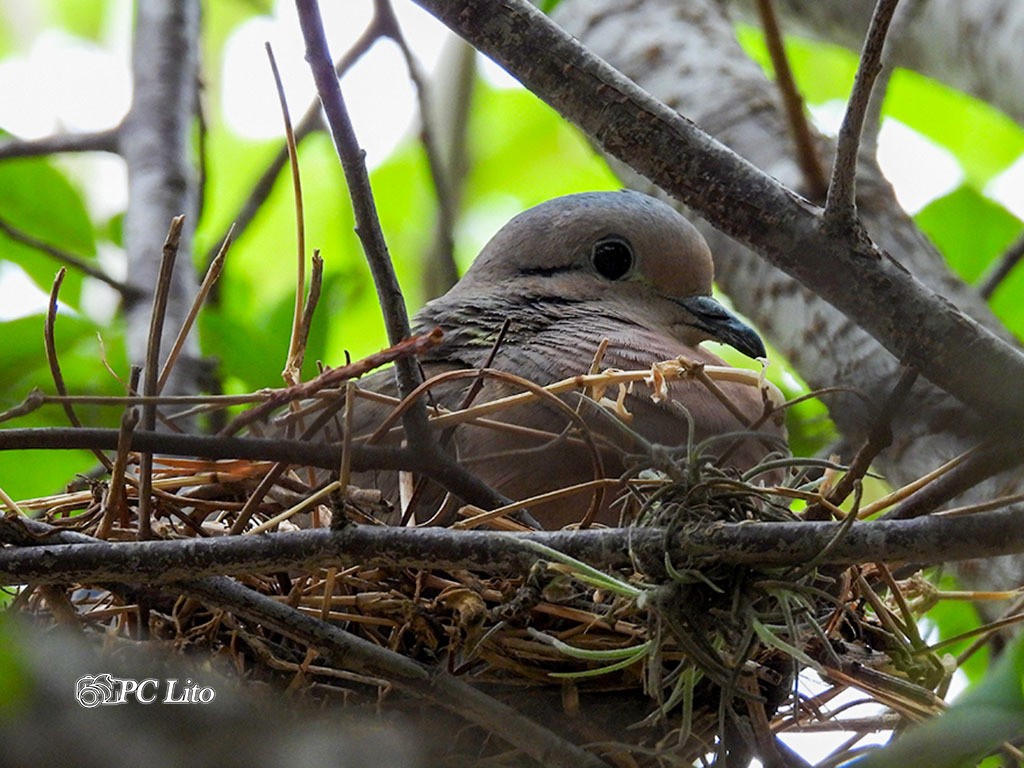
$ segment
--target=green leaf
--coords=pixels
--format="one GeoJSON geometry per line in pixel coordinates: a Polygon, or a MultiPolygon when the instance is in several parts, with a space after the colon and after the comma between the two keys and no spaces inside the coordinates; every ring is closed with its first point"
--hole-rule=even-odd
{"type": "Polygon", "coordinates": [[[986,754],[998,748],[1001,743],[1024,735],[1024,636],[1018,636],[981,683],[969,689],[944,714],[907,732],[886,748],[850,765],[859,768],[902,768],[913,765],[931,768],[959,768],[973,765],[986,754]]]}
{"type": "Polygon", "coordinates": [[[966,281],[975,282],[1018,236],[1024,224],[1001,205],[985,197],[970,185],[963,185],[952,192],[931,202],[917,214],[914,220],[942,252],[950,266],[966,281]]]}
{"type": "MultiPolygon", "coordinates": [[[[44,315],[34,315],[0,323],[0,338],[4,339],[0,347],[0,392],[9,393],[15,398],[19,398],[31,388],[22,383],[32,379],[34,371],[46,371],[46,380],[50,379],[43,340],[43,331],[45,319],[44,315]]],[[[60,314],[56,322],[55,335],[59,349],[67,349],[83,338],[93,334],[95,325],[75,315],[60,314]]],[[[6,407],[12,404],[5,395],[0,402],[8,401],[6,407]]]]}
{"type": "Polygon", "coordinates": [[[884,112],[950,150],[960,162],[969,184],[981,189],[991,178],[1005,170],[1024,152],[1024,130],[1005,114],[988,104],[913,71],[898,69],[891,79],[884,107],[884,112]]]}
{"type": "MultiPolygon", "coordinates": [[[[1021,235],[1024,225],[1019,219],[997,203],[983,196],[972,187],[965,185],[926,206],[915,218],[919,226],[932,240],[943,254],[952,268],[968,282],[976,282],[991,268],[1014,241],[1021,235]]],[[[1024,270],[1018,267],[1004,279],[991,299],[990,306],[1011,332],[1021,336],[1024,332],[1024,304],[1019,300],[1024,293],[1024,270]]]]}
{"type": "Polygon", "coordinates": [[[111,10],[112,3],[107,0],[78,0],[74,2],[59,2],[51,3],[51,10],[54,14],[56,21],[67,31],[75,35],[97,41],[101,39],[107,17],[111,10]]]}
{"type": "Polygon", "coordinates": [[[467,202],[497,197],[515,197],[519,210],[557,196],[585,190],[618,189],[622,185],[580,134],[530,92],[520,89],[493,89],[480,81],[477,88],[469,132],[475,164],[467,182],[467,202]]]}
{"type": "MultiPolygon", "coordinates": [[[[93,228],[80,194],[65,176],[44,160],[33,158],[10,160],[0,164],[0,215],[6,223],[35,239],[84,259],[91,260],[97,255],[93,228]]],[[[13,240],[0,232],[0,258],[18,263],[42,290],[49,292],[61,263],[37,249],[13,240]]],[[[74,307],[79,303],[82,275],[70,268],[61,290],[61,297],[74,307]]]]}

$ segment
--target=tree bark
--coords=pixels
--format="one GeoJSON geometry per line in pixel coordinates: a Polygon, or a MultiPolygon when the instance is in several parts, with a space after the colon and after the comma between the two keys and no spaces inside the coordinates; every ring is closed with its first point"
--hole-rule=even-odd
{"type": "MultiPolygon", "coordinates": [[[[128,168],[129,202],[124,221],[124,241],[129,285],[137,289],[142,298],[126,302],[125,311],[129,360],[140,365],[145,358],[152,298],[160,266],[162,247],[172,219],[180,214],[186,216],[168,300],[161,347],[165,357],[185,318],[198,288],[192,256],[192,238],[198,214],[198,181],[192,150],[196,121],[200,28],[200,8],[198,0],[171,2],[160,0],[140,0],[137,5],[132,57],[134,95],[131,107],[119,132],[119,151],[128,168]]],[[[197,368],[198,344],[190,339],[164,390],[164,395],[196,393],[197,368]]]]}
{"type": "MultiPolygon", "coordinates": [[[[1000,109],[1019,123],[1024,123],[1024,90],[1020,89],[1019,76],[1021,42],[1024,38],[1024,5],[1017,0],[902,0],[894,21],[901,33],[889,50],[894,65],[914,70],[989,103],[1000,109]]],[[[782,18],[785,31],[827,41],[858,51],[876,0],[775,0],[776,10],[782,18]]],[[[737,10],[751,21],[755,19],[752,0],[734,0],[737,10]]]]}

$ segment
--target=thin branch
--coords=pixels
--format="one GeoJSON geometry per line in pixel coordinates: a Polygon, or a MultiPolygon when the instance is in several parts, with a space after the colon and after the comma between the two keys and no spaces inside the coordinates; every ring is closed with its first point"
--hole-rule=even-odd
{"type": "Polygon", "coordinates": [[[215,259],[211,262],[188,313],[165,361],[159,375],[156,394],[161,392],[193,326],[199,311],[222,273],[226,255],[232,241],[233,229],[229,229],[215,259]]]}
{"type": "MultiPolygon", "coordinates": [[[[62,266],[58,271],[53,283],[50,294],[46,319],[44,325],[44,347],[55,389],[59,396],[67,396],[67,390],[56,349],[55,327],[58,310],[58,296],[66,271],[62,266]]],[[[81,428],[82,424],[70,402],[61,403],[70,425],[81,428]]],[[[99,450],[93,449],[93,453],[106,470],[110,470],[112,466],[111,460],[99,450]]]]}
{"type": "Polygon", "coordinates": [[[300,328],[304,313],[306,263],[305,258],[305,223],[300,168],[297,155],[297,145],[292,125],[285,92],[276,60],[269,42],[265,45],[279,101],[285,133],[285,140],[291,172],[296,233],[296,283],[292,324],[286,362],[282,374],[284,381],[291,386],[298,383],[304,346],[299,339],[301,332],[300,328]]]}
{"type": "Polygon", "coordinates": [[[855,80],[842,125],[839,132],[836,153],[824,211],[825,226],[836,231],[853,229],[856,221],[856,177],[857,159],[865,118],[868,108],[875,79],[882,70],[881,59],[886,37],[898,0],[878,0],[865,40],[855,80]]]}
{"type": "Polygon", "coordinates": [[[942,476],[912,494],[883,514],[879,519],[906,519],[930,514],[944,504],[989,478],[1020,465],[1024,460],[1019,447],[1002,441],[981,446],[961,463],[942,476]]]}
{"type": "Polygon", "coordinates": [[[353,363],[329,370],[309,381],[286,389],[271,391],[266,401],[242,413],[222,430],[221,434],[228,435],[236,433],[244,427],[268,417],[272,411],[287,403],[311,397],[321,390],[338,385],[350,379],[356,378],[376,368],[392,362],[403,356],[414,357],[420,355],[440,343],[442,337],[439,329],[435,328],[431,333],[417,335],[405,340],[400,343],[353,363]]]}
{"type": "Polygon", "coordinates": [[[121,127],[116,127],[96,132],[57,134],[47,137],[30,140],[20,140],[16,139],[0,142],[0,159],[7,159],[46,156],[61,153],[98,152],[117,153],[121,127]]]}
{"type": "MultiPolygon", "coordinates": [[[[334,72],[316,0],[297,0],[298,16],[307,48],[307,56],[349,187],[359,236],[373,276],[390,343],[395,344],[411,334],[408,314],[380,226],[364,160],[366,155],[359,147],[337,79],[334,72]]],[[[405,412],[402,418],[409,446],[429,459],[432,475],[446,478],[442,483],[446,488],[459,487],[471,492],[475,499],[486,498],[488,509],[508,501],[459,465],[439,448],[430,429],[424,402],[417,398],[405,412]]],[[[398,392],[404,399],[423,382],[416,360],[401,357],[395,364],[398,392]]],[[[463,493],[455,491],[463,500],[469,500],[463,493]]]]}
{"type": "MultiPolygon", "coordinates": [[[[918,377],[918,372],[910,368],[905,368],[879,412],[875,417],[864,443],[856,453],[845,474],[828,495],[827,504],[837,508],[850,494],[867,473],[872,463],[882,451],[893,442],[892,423],[897,411],[901,408],[918,377]]],[[[812,504],[806,510],[805,517],[810,520],[819,519],[829,519],[831,514],[825,505],[812,504]]]]}
{"type": "MultiPolygon", "coordinates": [[[[246,230],[267,200],[278,177],[288,161],[289,153],[287,142],[282,142],[277,152],[257,180],[251,187],[249,195],[236,214],[231,220],[238,237],[246,230]]],[[[334,66],[336,76],[340,78],[365,54],[382,35],[376,16],[359,38],[334,66]]],[[[321,107],[319,98],[314,98],[295,126],[295,141],[297,145],[302,143],[305,138],[321,127],[321,107]]],[[[208,264],[216,255],[216,245],[207,252],[205,260],[208,264]]]]}
{"type": "Polygon", "coordinates": [[[101,281],[120,293],[122,297],[132,297],[137,296],[139,292],[134,288],[111,277],[102,270],[80,257],[51,245],[28,234],[13,226],[5,220],[0,217],[0,230],[11,239],[45,254],[60,263],[70,266],[87,275],[101,281]]]}
{"type": "Polygon", "coordinates": [[[773,0],[757,0],[757,8],[764,32],[767,49],[775,72],[775,80],[779,90],[795,148],[797,161],[801,170],[809,199],[819,202],[825,199],[828,187],[821,161],[807,118],[804,102],[794,79],[785,50],[781,31],[773,5],[773,0]]]}
{"type": "MultiPolygon", "coordinates": [[[[285,462],[290,464],[330,469],[339,465],[340,451],[335,444],[311,443],[286,439],[178,434],[137,429],[132,435],[131,450],[138,452],[155,452],[172,456],[199,457],[212,460],[227,459],[285,462]]],[[[94,449],[117,450],[119,430],[108,428],[79,428],[45,427],[0,430],[0,450],[94,449]]],[[[353,446],[353,466],[356,471],[371,469],[399,469],[413,471],[419,470],[423,464],[402,449],[371,446],[353,446]]]]}
{"type": "MultiPolygon", "coordinates": [[[[358,234],[362,242],[380,300],[389,342],[394,345],[411,335],[408,315],[381,230],[364,160],[364,152],[359,146],[337,78],[334,73],[320,14],[315,0],[297,0],[299,18],[307,48],[306,58],[310,65],[348,185],[353,204],[358,234]]],[[[399,390],[403,397],[414,389],[420,382],[418,370],[410,360],[403,364],[397,365],[399,390]]]]}
{"type": "Polygon", "coordinates": [[[118,444],[114,462],[110,472],[110,480],[107,493],[102,506],[102,517],[96,535],[100,539],[107,539],[113,527],[115,515],[119,517],[122,527],[127,528],[127,501],[125,491],[125,478],[130,450],[131,436],[138,424],[140,416],[138,408],[129,406],[122,414],[118,444]]]}
{"type": "MultiPolygon", "coordinates": [[[[455,180],[458,171],[455,163],[446,163],[433,128],[434,111],[426,77],[406,41],[394,12],[390,0],[375,0],[376,16],[380,21],[382,32],[396,43],[402,55],[415,90],[420,116],[420,141],[423,147],[438,206],[434,245],[427,271],[429,299],[444,292],[457,281],[458,275],[454,259],[454,244],[453,233],[457,212],[458,197],[455,180]]],[[[468,99],[460,100],[468,104],[468,99]]],[[[457,101],[456,108],[462,106],[457,101]]]]}
{"type": "Polygon", "coordinates": [[[297,371],[301,369],[304,361],[309,335],[311,331],[315,311],[320,299],[322,288],[323,279],[324,261],[318,249],[314,249],[311,261],[311,269],[308,293],[305,299],[302,316],[299,320],[296,349],[300,352],[293,362],[297,371]]]}
{"type": "Polygon", "coordinates": [[[989,301],[998,288],[1014,269],[1024,256],[1024,235],[1021,235],[1000,258],[993,268],[984,278],[979,287],[979,294],[985,299],[989,301]]]}
{"type": "MultiPolygon", "coordinates": [[[[185,216],[177,216],[172,221],[162,251],[162,256],[158,278],[154,293],[142,387],[144,396],[151,397],[158,393],[158,370],[161,341],[167,304],[185,216]]],[[[138,535],[140,539],[148,539],[151,534],[151,514],[152,452],[144,452],[140,459],[140,473],[139,526],[138,535]]],[[[151,402],[142,407],[141,425],[143,430],[154,431],[157,417],[157,406],[151,402]]]]}

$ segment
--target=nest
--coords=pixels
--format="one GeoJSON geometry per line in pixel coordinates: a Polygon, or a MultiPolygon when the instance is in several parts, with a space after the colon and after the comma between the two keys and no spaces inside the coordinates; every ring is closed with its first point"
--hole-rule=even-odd
{"type": "MultiPolygon", "coordinates": [[[[687,765],[727,757],[730,766],[780,755],[776,733],[805,728],[857,733],[894,725],[893,714],[915,720],[939,710],[934,691],[947,677],[935,654],[922,653],[910,598],[885,567],[757,567],[726,564],[712,557],[672,559],[670,541],[710,526],[747,521],[792,522],[801,518],[790,509],[794,499],[820,499],[833,473],[811,480],[805,462],[775,459],[747,476],[787,470],[785,484],[764,488],[716,466],[695,446],[667,455],[634,461],[623,497],[637,528],[664,531],[663,559],[631,559],[602,571],[539,545],[531,568],[514,574],[483,558],[471,567],[431,568],[429,550],[417,566],[386,566],[376,562],[338,567],[256,569],[236,576],[245,586],[384,650],[460,679],[541,724],[570,745],[583,745],[614,765],[687,765]],[[886,707],[845,721],[828,703],[849,689],[886,707]]],[[[257,621],[162,590],[140,592],[98,580],[55,587],[22,588],[13,606],[57,621],[73,620],[107,637],[145,638],[224,661],[250,681],[261,681],[323,706],[416,712],[436,724],[442,713],[436,702],[419,700],[387,669],[331,663],[312,646],[257,621]]],[[[365,524],[381,516],[379,492],[336,484],[325,490],[318,476],[304,470],[283,475],[276,484],[287,492],[248,502],[275,466],[263,460],[156,459],[150,494],[151,536],[168,540],[227,537],[244,509],[252,512],[246,530],[259,532],[331,527],[342,532],[348,520],[365,524]]],[[[129,469],[136,455],[120,452],[114,478],[96,479],[84,490],[19,503],[22,511],[55,527],[109,540],[138,539],[139,481],[129,469]]],[[[435,758],[457,764],[535,764],[518,749],[509,749],[507,735],[456,718],[450,736],[429,748],[435,758]]],[[[609,374],[598,394],[645,379],[656,390],[666,370],[609,374]]],[[[475,522],[516,529],[508,515],[475,522]]],[[[833,757],[850,754],[857,741],[851,738],[833,757]]]]}

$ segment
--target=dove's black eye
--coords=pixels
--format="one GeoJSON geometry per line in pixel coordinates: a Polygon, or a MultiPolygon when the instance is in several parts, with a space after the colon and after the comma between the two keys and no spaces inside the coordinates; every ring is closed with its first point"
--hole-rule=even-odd
{"type": "Polygon", "coordinates": [[[625,276],[631,269],[634,263],[634,256],[632,248],[628,241],[618,236],[609,236],[598,241],[593,247],[591,256],[594,267],[599,274],[609,280],[618,280],[625,276]]]}

